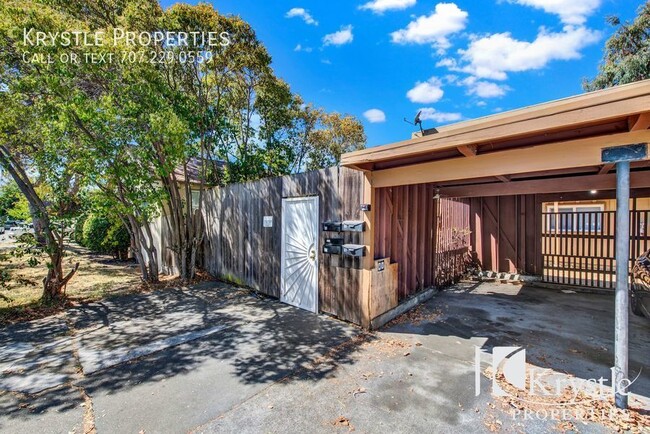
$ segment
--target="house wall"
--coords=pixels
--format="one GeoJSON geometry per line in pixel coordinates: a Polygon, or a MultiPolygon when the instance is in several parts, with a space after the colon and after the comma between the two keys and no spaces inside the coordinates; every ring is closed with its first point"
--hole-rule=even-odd
{"type": "Polygon", "coordinates": [[[428,287],[445,285],[463,273],[469,245],[469,201],[461,199],[446,199],[434,200],[435,188],[432,184],[416,184],[416,185],[382,188],[376,189],[375,202],[375,259],[390,257],[391,262],[399,264],[397,284],[398,299],[402,300],[428,287]]]}
{"type": "Polygon", "coordinates": [[[470,199],[470,243],[474,258],[483,270],[490,270],[502,272],[518,272],[537,275],[541,273],[541,204],[536,195],[517,195],[514,196],[482,197],[470,199]]]}
{"type": "MultiPolygon", "coordinates": [[[[472,198],[470,210],[471,228],[471,247],[482,269],[503,272],[515,272],[536,275],[542,275],[542,255],[555,254],[558,249],[582,255],[587,251],[589,256],[612,256],[614,249],[613,214],[607,215],[603,222],[603,228],[606,233],[611,234],[611,239],[604,243],[599,240],[585,240],[581,236],[569,241],[575,245],[565,245],[559,246],[542,242],[542,232],[546,224],[542,212],[548,212],[548,207],[556,203],[560,205],[581,205],[602,204],[605,211],[615,211],[616,205],[613,191],[597,193],[601,197],[595,198],[588,192],[569,194],[520,195],[472,198]]],[[[650,197],[631,198],[630,210],[650,210],[650,197]]],[[[640,231],[646,233],[650,230],[648,218],[641,218],[632,223],[646,227],[640,231]]],[[[645,245],[640,242],[632,246],[633,255],[645,245]]],[[[645,190],[632,191],[633,195],[646,194],[645,190]]]]}
{"type": "MultiPolygon", "coordinates": [[[[208,272],[227,280],[247,286],[274,297],[280,297],[281,267],[281,222],[282,198],[306,196],[319,196],[319,223],[329,220],[363,220],[359,206],[363,201],[363,173],[352,169],[336,167],[292,176],[269,178],[253,182],[232,185],[208,190],[205,200],[206,232],[204,242],[203,265],[208,272]],[[263,216],[273,216],[273,227],[263,227],[263,216]]],[[[358,324],[362,323],[363,295],[361,289],[363,281],[362,258],[355,258],[324,254],[320,251],[325,238],[336,234],[319,231],[319,307],[321,311],[358,324]]],[[[363,233],[342,233],[346,243],[365,244],[363,233]]]]}

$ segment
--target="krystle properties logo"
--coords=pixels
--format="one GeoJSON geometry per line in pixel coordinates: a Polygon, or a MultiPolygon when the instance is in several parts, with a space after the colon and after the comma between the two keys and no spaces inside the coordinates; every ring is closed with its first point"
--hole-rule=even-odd
{"type": "Polygon", "coordinates": [[[479,347],[475,347],[475,395],[479,396],[481,392],[481,377],[484,373],[490,377],[492,383],[491,392],[493,396],[506,396],[523,401],[551,405],[572,405],[580,394],[590,400],[605,400],[609,395],[613,396],[618,392],[624,395],[628,394],[629,387],[639,376],[632,380],[625,379],[617,384],[615,380],[615,368],[610,369],[610,378],[601,377],[597,379],[593,378],[585,380],[556,372],[551,369],[535,367],[526,363],[526,350],[521,347],[493,347],[491,369],[485,371],[481,370],[481,357],[483,353],[479,347]],[[564,396],[570,390],[570,398],[567,402],[550,404],[541,400],[537,401],[534,397],[557,397],[564,396]]]}

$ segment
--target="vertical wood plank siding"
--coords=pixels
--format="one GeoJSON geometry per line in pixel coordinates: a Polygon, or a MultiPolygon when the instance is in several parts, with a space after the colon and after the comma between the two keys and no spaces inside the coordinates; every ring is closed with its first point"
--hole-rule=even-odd
{"type": "MultiPolygon", "coordinates": [[[[263,179],[258,181],[227,186],[210,190],[206,193],[205,208],[206,232],[204,242],[203,265],[208,272],[220,277],[255,289],[263,293],[276,297],[280,297],[281,218],[282,198],[306,196],[319,196],[319,216],[315,216],[319,223],[328,220],[362,220],[360,208],[363,191],[363,172],[345,168],[331,168],[297,175],[263,179]],[[273,228],[263,228],[263,216],[273,216],[273,228]]],[[[320,253],[325,237],[343,236],[346,243],[365,244],[362,233],[326,233],[319,230],[319,310],[357,324],[361,322],[361,259],[320,253]]]]}
{"type": "Polygon", "coordinates": [[[469,200],[444,198],[439,200],[434,200],[435,188],[430,183],[377,189],[376,196],[375,258],[391,257],[391,261],[399,263],[398,284],[398,299],[402,300],[428,287],[446,285],[453,281],[464,271],[469,245],[469,200]]]}
{"type": "Polygon", "coordinates": [[[471,232],[470,241],[475,259],[482,269],[503,272],[522,272],[536,275],[541,274],[541,204],[535,195],[517,195],[513,196],[470,198],[470,228],[471,232]]]}

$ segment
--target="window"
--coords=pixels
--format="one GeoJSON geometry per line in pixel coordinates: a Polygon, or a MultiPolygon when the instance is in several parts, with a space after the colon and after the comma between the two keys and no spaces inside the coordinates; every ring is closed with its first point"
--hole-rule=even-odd
{"type": "Polygon", "coordinates": [[[192,211],[194,211],[198,209],[199,205],[199,198],[200,192],[197,190],[192,190],[191,194],[192,206],[192,211]]]}
{"type": "Polygon", "coordinates": [[[602,231],[602,226],[604,206],[599,204],[595,205],[558,205],[557,208],[553,205],[549,204],[546,208],[547,215],[546,222],[547,230],[553,232],[557,231],[562,232],[598,232],[602,231]]]}

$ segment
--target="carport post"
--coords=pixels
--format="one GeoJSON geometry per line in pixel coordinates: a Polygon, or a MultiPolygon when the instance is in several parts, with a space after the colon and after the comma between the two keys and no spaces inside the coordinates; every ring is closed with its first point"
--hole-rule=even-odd
{"type": "Polygon", "coordinates": [[[628,385],[628,327],[629,297],[628,293],[629,279],[629,268],[630,230],[629,223],[630,219],[629,210],[630,184],[630,161],[618,161],[616,165],[616,176],[617,180],[616,193],[616,279],[615,302],[615,358],[614,377],[615,403],[618,408],[626,409],[628,405],[627,393],[628,385]]]}
{"type": "Polygon", "coordinates": [[[613,382],[612,387],[615,394],[615,403],[618,408],[626,409],[628,405],[627,395],[630,383],[628,377],[628,342],[629,288],[630,216],[629,208],[630,186],[630,162],[648,159],[647,143],[633,144],[604,148],[601,152],[601,161],[606,164],[616,163],[616,230],[615,234],[616,256],[615,324],[615,365],[613,369],[613,382]]]}

